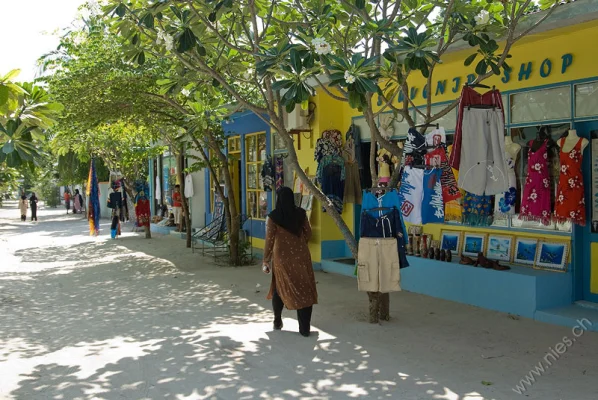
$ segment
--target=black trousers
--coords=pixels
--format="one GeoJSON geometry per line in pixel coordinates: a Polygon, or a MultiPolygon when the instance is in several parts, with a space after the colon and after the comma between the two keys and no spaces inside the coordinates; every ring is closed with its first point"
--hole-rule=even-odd
{"type": "Polygon", "coordinates": [[[31,221],[35,220],[36,222],[37,220],[37,207],[31,207],[31,221]]]}
{"type": "MultiPolygon", "coordinates": [[[[308,307],[297,310],[297,317],[299,324],[299,329],[300,333],[304,334],[308,334],[310,331],[311,318],[312,314],[313,306],[308,307]]],[[[273,293],[272,303],[274,314],[274,322],[279,325],[282,321],[282,312],[284,307],[284,303],[275,289],[273,293]]]]}

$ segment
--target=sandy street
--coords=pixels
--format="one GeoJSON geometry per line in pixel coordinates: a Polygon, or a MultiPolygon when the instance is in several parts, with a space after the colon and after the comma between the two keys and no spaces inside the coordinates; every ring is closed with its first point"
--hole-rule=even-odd
{"type": "Polygon", "coordinates": [[[571,328],[547,325],[494,312],[404,292],[391,295],[391,321],[377,326],[366,323],[366,296],[357,292],[354,279],[317,272],[320,304],[314,307],[313,333],[309,339],[299,336],[294,312],[285,311],[284,331],[273,331],[269,302],[265,300],[268,278],[256,267],[235,268],[218,266],[185,248],[181,239],[156,235],[148,241],[125,225],[123,238],[111,241],[106,220],[99,238],[89,237],[87,222],[78,215],[65,215],[64,209],[39,210],[39,223],[20,222],[15,204],[9,203],[0,211],[0,399],[36,400],[41,399],[162,399],[185,400],[210,399],[421,399],[470,400],[494,399],[593,400],[598,398],[598,334],[586,332],[520,395],[512,390],[565,336],[571,336],[571,328]]]}

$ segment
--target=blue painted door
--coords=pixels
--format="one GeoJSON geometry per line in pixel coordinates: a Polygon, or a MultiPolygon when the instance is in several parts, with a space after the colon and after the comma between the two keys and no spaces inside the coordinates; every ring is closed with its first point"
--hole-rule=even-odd
{"type": "MultiPolygon", "coordinates": [[[[592,164],[592,157],[591,144],[589,144],[583,155],[583,168],[586,200],[587,222],[585,227],[574,226],[573,231],[573,249],[572,258],[576,288],[576,298],[598,303],[598,293],[592,293],[590,290],[590,284],[592,276],[592,269],[594,273],[598,273],[598,266],[592,268],[591,262],[591,251],[592,243],[598,242],[598,233],[592,233],[591,229],[592,217],[592,211],[594,203],[597,199],[592,198],[592,168],[596,168],[592,164]]],[[[575,127],[580,137],[584,137],[590,140],[591,137],[598,138],[598,121],[583,122],[575,123],[575,127]]],[[[598,176],[598,172],[594,176],[598,176]]]]}

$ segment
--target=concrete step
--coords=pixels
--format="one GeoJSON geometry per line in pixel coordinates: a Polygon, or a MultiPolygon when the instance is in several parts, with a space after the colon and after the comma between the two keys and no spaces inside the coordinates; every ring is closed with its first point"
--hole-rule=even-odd
{"type": "Polygon", "coordinates": [[[586,304],[581,305],[578,303],[567,306],[536,311],[534,319],[542,322],[564,326],[573,327],[578,326],[582,327],[586,330],[598,332],[598,308],[594,304],[596,303],[589,303],[593,306],[589,306],[586,304]]]}

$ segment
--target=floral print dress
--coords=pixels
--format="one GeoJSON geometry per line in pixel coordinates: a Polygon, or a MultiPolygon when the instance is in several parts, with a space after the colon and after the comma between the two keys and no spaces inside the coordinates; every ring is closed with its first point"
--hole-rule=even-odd
{"type": "Polygon", "coordinates": [[[548,141],[544,140],[543,144],[535,151],[532,150],[533,140],[528,143],[529,148],[528,157],[527,176],[522,197],[519,219],[531,221],[537,221],[548,226],[551,222],[551,200],[549,170],[548,157],[548,141]]]}
{"type": "Polygon", "coordinates": [[[584,185],[582,171],[582,151],[581,147],[583,139],[580,139],[571,151],[565,153],[562,149],[565,141],[565,137],[558,142],[561,149],[560,156],[560,162],[561,166],[557,191],[557,195],[554,215],[556,220],[559,222],[571,221],[572,223],[584,226],[586,221],[584,190],[584,185]]]}
{"type": "Polygon", "coordinates": [[[495,215],[511,215],[515,214],[515,207],[517,192],[517,180],[515,172],[515,161],[509,153],[505,151],[505,162],[508,169],[507,172],[507,177],[509,185],[509,190],[495,197],[495,215]]]}

